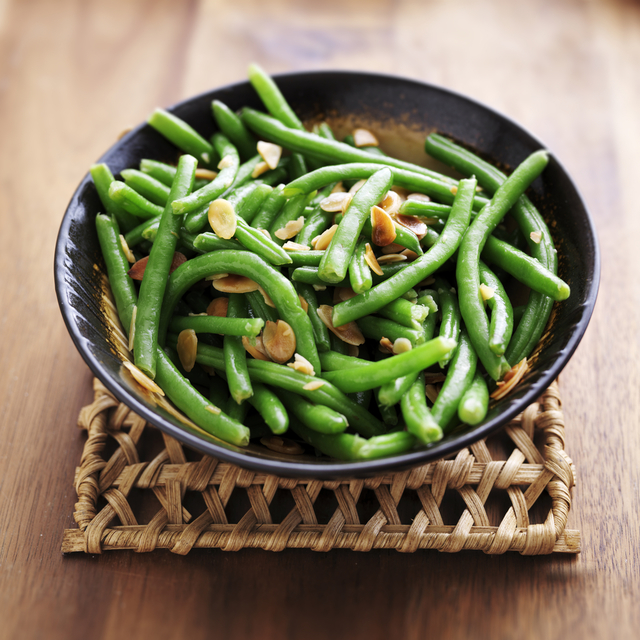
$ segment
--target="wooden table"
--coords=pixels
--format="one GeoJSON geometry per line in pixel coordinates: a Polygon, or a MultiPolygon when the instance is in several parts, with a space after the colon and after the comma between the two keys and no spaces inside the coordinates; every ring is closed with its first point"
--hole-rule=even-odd
{"type": "Polygon", "coordinates": [[[73,2],[69,0],[8,0],[0,4],[1,281],[2,327],[0,406],[0,638],[240,637],[289,638],[349,637],[580,638],[637,637],[640,620],[639,534],[640,431],[638,427],[640,271],[638,189],[640,182],[640,5],[632,0],[441,2],[328,1],[144,2],[73,2]],[[256,60],[271,72],[325,68],[357,69],[397,73],[460,90],[512,116],[548,143],[575,178],[597,223],[604,264],[599,302],[588,332],[560,380],[568,429],[568,451],[577,465],[578,479],[569,526],[582,530],[583,552],[579,557],[489,557],[481,554],[310,552],[194,552],[183,558],[167,552],[61,556],[62,529],[73,526],[73,477],[84,439],[74,426],[79,409],[91,399],[91,376],[66,333],[55,298],[52,273],[54,239],[68,199],[88,167],[127,125],[142,121],[153,108],[244,77],[248,62],[256,60]]]}

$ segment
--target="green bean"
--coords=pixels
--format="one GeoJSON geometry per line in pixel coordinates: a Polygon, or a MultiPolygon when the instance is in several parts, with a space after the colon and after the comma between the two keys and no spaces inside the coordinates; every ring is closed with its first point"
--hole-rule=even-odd
{"type": "Polygon", "coordinates": [[[403,396],[407,393],[417,377],[417,373],[415,372],[396,378],[380,386],[377,396],[378,402],[384,406],[393,406],[400,402],[403,396]]]}
{"type": "Polygon", "coordinates": [[[141,231],[141,238],[149,241],[153,243],[155,240],[159,226],[161,216],[157,216],[148,220],[149,224],[141,231]]]}
{"type": "Polygon", "coordinates": [[[458,346],[450,363],[445,380],[432,408],[431,413],[436,422],[444,429],[448,426],[457,411],[459,403],[467,388],[471,385],[476,369],[478,357],[464,328],[460,333],[458,346]]]}
{"type": "Polygon", "coordinates": [[[416,442],[415,436],[405,431],[394,432],[370,438],[360,447],[357,454],[359,460],[372,460],[404,453],[412,449],[416,442]]]}
{"type": "Polygon", "coordinates": [[[110,198],[131,214],[139,218],[147,219],[158,216],[162,214],[163,208],[153,203],[123,182],[114,180],[109,187],[109,194],[110,198]]]}
{"type": "Polygon", "coordinates": [[[369,361],[358,357],[346,355],[332,350],[319,354],[322,370],[323,371],[335,371],[360,368],[368,366],[370,363],[369,361]]]}
{"type": "Polygon", "coordinates": [[[155,204],[164,207],[169,196],[170,188],[160,181],[141,171],[134,169],[125,169],[120,172],[127,185],[155,204]]]}
{"type": "Polygon", "coordinates": [[[251,226],[257,229],[264,229],[268,230],[287,200],[283,193],[284,185],[277,185],[262,204],[260,209],[251,221],[251,226]]]}
{"type": "Polygon", "coordinates": [[[158,346],[156,357],[157,365],[156,380],[173,404],[201,428],[212,435],[226,442],[240,446],[246,446],[249,442],[249,430],[238,422],[230,418],[213,405],[203,396],[183,377],[164,352],[158,346]]]}
{"type": "Polygon", "coordinates": [[[256,153],[256,149],[257,141],[238,116],[225,104],[218,100],[214,100],[211,104],[213,115],[220,129],[236,147],[242,159],[245,160],[253,157],[256,153]]]}
{"type": "Polygon", "coordinates": [[[294,221],[304,215],[305,208],[308,203],[311,194],[307,195],[296,196],[288,199],[284,206],[269,228],[270,234],[281,247],[287,241],[277,236],[277,232],[285,227],[288,222],[294,221]]]}
{"type": "Polygon", "coordinates": [[[429,444],[437,441],[441,439],[443,435],[442,430],[435,417],[427,406],[425,392],[425,382],[424,375],[421,371],[407,392],[402,397],[400,402],[402,413],[408,432],[415,436],[417,440],[423,444],[429,444]]]}
{"type": "Polygon", "coordinates": [[[330,338],[328,329],[317,314],[318,304],[316,293],[312,286],[301,283],[295,283],[294,285],[297,292],[308,304],[307,314],[311,323],[317,348],[320,353],[330,350],[330,338]]]}
{"type": "Polygon", "coordinates": [[[500,380],[511,367],[503,356],[497,356],[489,347],[489,323],[484,308],[480,290],[479,259],[487,238],[528,186],[542,171],[548,162],[548,155],[546,151],[538,151],[529,156],[498,189],[490,202],[475,218],[464,237],[458,252],[456,277],[458,282],[460,311],[473,345],[488,374],[495,380],[500,380]]]}
{"type": "Polygon", "coordinates": [[[275,242],[266,236],[260,231],[251,227],[241,216],[237,218],[236,238],[244,247],[252,251],[271,264],[278,265],[292,264],[292,260],[288,253],[284,250],[275,242]]]}
{"type": "Polygon", "coordinates": [[[192,187],[197,163],[194,157],[184,154],[180,159],[169,199],[161,218],[159,230],[151,250],[143,279],[140,286],[138,308],[135,325],[134,347],[135,365],[151,378],[155,377],[160,312],[170,268],[177,242],[181,219],[173,214],[171,204],[173,200],[189,193],[192,187]]]}
{"type": "Polygon", "coordinates": [[[372,390],[366,390],[364,391],[351,394],[346,395],[357,404],[363,408],[368,409],[373,394],[372,390]]]}
{"type": "MultiPolygon", "coordinates": [[[[328,283],[319,277],[319,268],[311,267],[297,267],[292,273],[291,277],[293,281],[314,285],[327,285],[328,283]]],[[[389,279],[407,267],[408,263],[401,262],[381,265],[382,275],[372,274],[372,277],[374,285],[389,279]]],[[[341,287],[351,286],[348,277],[343,280],[335,283],[332,286],[341,287]]],[[[360,295],[366,295],[366,292],[360,295]]]]}
{"type": "Polygon", "coordinates": [[[355,392],[378,387],[395,378],[406,375],[412,372],[421,370],[433,365],[456,346],[456,342],[438,337],[417,347],[410,351],[387,358],[382,361],[367,364],[366,367],[359,367],[357,372],[353,370],[334,371],[323,373],[323,378],[333,384],[345,393],[355,392]]]}
{"type": "Polygon", "coordinates": [[[261,383],[253,383],[253,388],[254,394],[247,400],[260,414],[273,434],[281,434],[286,432],[289,426],[289,416],[285,407],[282,402],[273,390],[261,383]]]}
{"type": "Polygon", "coordinates": [[[129,264],[125,256],[116,222],[110,217],[100,213],[96,218],[96,229],[100,246],[107,270],[107,274],[120,320],[126,335],[129,333],[133,311],[137,304],[137,294],[132,279],[128,276],[129,264]]]}
{"type": "Polygon", "coordinates": [[[403,268],[401,272],[369,290],[349,300],[344,301],[334,306],[333,317],[334,326],[339,326],[375,312],[413,287],[436,271],[455,253],[469,224],[472,199],[475,192],[475,180],[460,180],[451,213],[441,236],[428,252],[403,268]]]}
{"type": "Polygon", "coordinates": [[[244,423],[250,408],[250,404],[244,401],[239,404],[235,402],[234,398],[229,398],[226,405],[225,410],[229,417],[241,423],[244,423]]]}
{"type": "MultiPolygon", "coordinates": [[[[221,195],[225,190],[231,186],[239,168],[239,157],[236,149],[223,134],[217,133],[214,137],[214,145],[226,164],[220,171],[214,180],[205,186],[198,190],[173,202],[172,207],[174,214],[179,215],[193,212],[209,204],[221,195]]],[[[189,231],[198,231],[193,229],[189,231]]]]}
{"type": "Polygon", "coordinates": [[[255,316],[262,319],[265,322],[269,321],[276,322],[279,318],[278,313],[276,309],[267,305],[263,295],[258,291],[253,291],[245,294],[249,304],[255,316]]]}
{"type": "Polygon", "coordinates": [[[114,177],[109,168],[105,163],[91,165],[90,172],[101,202],[107,213],[115,218],[120,229],[125,232],[130,231],[138,225],[139,221],[136,216],[132,215],[119,204],[110,197],[109,192],[111,184],[115,181],[114,177]]]}
{"type": "Polygon", "coordinates": [[[299,299],[291,282],[258,256],[245,251],[219,251],[198,256],[181,265],[171,275],[168,282],[162,309],[161,336],[164,337],[172,311],[177,301],[188,288],[205,277],[219,273],[233,273],[245,276],[255,281],[262,286],[274,302],[279,314],[292,328],[296,337],[298,353],[307,359],[316,370],[320,371],[320,366],[310,320],[301,307],[299,299]]]}
{"type": "Polygon", "coordinates": [[[483,421],[488,411],[489,395],[487,384],[484,378],[480,372],[477,370],[471,384],[464,393],[458,406],[458,416],[462,422],[471,425],[476,425],[483,421]]]}
{"type": "Polygon", "coordinates": [[[311,243],[312,239],[321,234],[331,225],[334,214],[323,210],[317,205],[306,219],[303,227],[296,237],[295,241],[299,244],[311,247],[311,243]]]}
{"type": "Polygon", "coordinates": [[[303,425],[317,432],[327,434],[335,434],[344,432],[348,426],[345,416],[321,404],[315,404],[306,399],[298,395],[280,391],[277,395],[290,413],[294,415],[303,425]]]}
{"type": "Polygon", "coordinates": [[[146,229],[159,223],[159,218],[151,218],[142,222],[125,234],[125,240],[130,248],[134,248],[144,240],[144,233],[146,229]]]}
{"type": "Polygon", "coordinates": [[[481,261],[480,264],[480,278],[483,284],[491,288],[493,292],[493,296],[486,301],[491,311],[491,316],[489,330],[489,346],[492,351],[498,355],[503,355],[506,351],[508,345],[512,335],[514,323],[513,308],[505,289],[501,282],[491,270],[481,261]]]}
{"type": "MultiPolygon", "coordinates": [[[[434,285],[438,293],[441,316],[439,335],[445,338],[451,338],[457,341],[460,333],[461,317],[459,306],[455,290],[451,287],[447,281],[440,277],[436,277],[434,285]]],[[[453,352],[439,362],[440,367],[444,368],[454,355],[453,352]]]]}
{"type": "Polygon", "coordinates": [[[244,247],[236,240],[227,240],[219,237],[211,232],[206,232],[200,234],[195,237],[194,244],[195,248],[202,252],[208,252],[220,250],[244,250],[244,247]]]}
{"type": "Polygon", "coordinates": [[[240,165],[233,182],[230,188],[236,188],[250,181],[252,174],[259,163],[263,161],[261,155],[255,155],[240,165]]]}
{"type": "Polygon", "coordinates": [[[350,285],[354,292],[358,294],[371,288],[372,284],[372,276],[370,268],[365,258],[366,254],[367,240],[361,237],[357,244],[348,268],[350,285]]]}
{"type": "Polygon", "coordinates": [[[570,294],[570,288],[565,282],[544,266],[537,260],[527,255],[512,245],[490,235],[482,253],[482,257],[489,262],[501,268],[522,283],[539,293],[548,296],[554,300],[559,301],[567,299],[570,294]]]}
{"type": "MultiPolygon", "coordinates": [[[[224,337],[224,345],[223,349],[225,362],[225,371],[230,392],[234,401],[239,404],[253,395],[253,391],[247,366],[246,351],[242,343],[240,336],[227,333],[224,337]]],[[[247,318],[247,306],[243,294],[230,293],[227,314],[227,319],[240,318],[247,318]]]]}
{"type": "Polygon", "coordinates": [[[264,184],[258,184],[252,191],[243,198],[241,203],[235,210],[237,216],[242,217],[249,226],[256,214],[267,197],[272,193],[273,189],[271,186],[264,184]]]}
{"type": "Polygon", "coordinates": [[[393,321],[411,329],[416,329],[421,328],[422,323],[429,314],[429,310],[426,306],[419,304],[414,304],[403,298],[398,298],[378,310],[378,314],[393,321]]]}
{"type": "Polygon", "coordinates": [[[169,324],[169,330],[175,333],[188,329],[194,330],[196,334],[205,333],[209,333],[236,336],[257,336],[264,326],[264,320],[260,318],[236,317],[231,316],[227,317],[205,316],[173,316],[169,324]]]}
{"type": "Polygon", "coordinates": [[[358,326],[365,337],[380,341],[384,336],[393,342],[401,338],[409,339],[413,347],[424,342],[424,336],[422,330],[409,328],[389,319],[372,316],[366,316],[357,321],[358,326]]]}
{"type": "Polygon", "coordinates": [[[183,120],[176,116],[158,107],[147,120],[148,124],[155,129],[176,146],[184,152],[193,156],[200,162],[207,166],[215,166],[218,159],[216,151],[212,145],[183,120]]]}
{"type": "Polygon", "coordinates": [[[399,213],[406,215],[413,215],[421,217],[434,218],[446,218],[450,214],[451,208],[448,204],[444,204],[433,202],[426,202],[409,198],[403,202],[400,208],[399,213]]]}
{"type": "Polygon", "coordinates": [[[336,140],[335,136],[329,124],[325,122],[321,122],[320,124],[314,125],[313,132],[322,137],[326,139],[332,140],[336,140]]]}
{"type": "Polygon", "coordinates": [[[369,217],[371,208],[379,202],[391,187],[393,175],[389,169],[384,168],[372,175],[353,197],[321,261],[319,268],[319,276],[328,283],[335,283],[344,279],[360,233],[365,221],[369,217]]]}
{"type": "Polygon", "coordinates": [[[309,250],[309,251],[298,250],[296,251],[289,251],[287,252],[292,262],[292,266],[296,267],[307,266],[318,267],[324,251],[309,250]]]}
{"type": "Polygon", "coordinates": [[[170,188],[175,177],[176,167],[167,164],[162,162],[150,159],[142,159],[140,162],[140,171],[153,178],[170,188]]]}
{"type": "Polygon", "coordinates": [[[291,419],[290,426],[295,433],[306,442],[317,449],[322,453],[338,460],[352,461],[358,459],[358,453],[361,447],[365,444],[366,440],[360,436],[348,433],[332,434],[325,434],[314,431],[305,426],[295,419],[291,419]]]}

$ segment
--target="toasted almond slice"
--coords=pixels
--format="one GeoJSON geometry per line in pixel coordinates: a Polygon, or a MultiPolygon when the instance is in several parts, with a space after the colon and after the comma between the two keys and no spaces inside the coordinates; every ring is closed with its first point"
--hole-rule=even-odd
{"type": "Polygon", "coordinates": [[[421,219],[416,216],[411,215],[397,214],[395,217],[395,221],[412,232],[421,240],[427,232],[427,226],[421,219]]]}
{"type": "Polygon", "coordinates": [[[397,235],[394,221],[384,209],[374,204],[370,211],[372,230],[372,242],[378,246],[385,246],[393,243],[397,235]]]}
{"type": "Polygon", "coordinates": [[[450,192],[455,196],[457,194],[458,188],[457,186],[453,186],[450,188],[450,192]]]}
{"type": "Polygon", "coordinates": [[[406,256],[406,257],[408,261],[412,261],[418,258],[418,254],[413,251],[409,249],[405,249],[399,253],[402,255],[406,256]]]}
{"type": "Polygon", "coordinates": [[[256,359],[266,361],[271,361],[271,359],[268,355],[264,347],[262,337],[261,335],[250,338],[244,335],[242,338],[242,344],[246,351],[256,359]]]}
{"type": "Polygon", "coordinates": [[[222,279],[227,277],[231,274],[224,272],[223,273],[213,274],[205,278],[205,281],[214,281],[222,279]]]}
{"type": "Polygon", "coordinates": [[[439,394],[439,388],[432,384],[425,384],[425,394],[432,404],[435,402],[439,394]]]}
{"type": "Polygon", "coordinates": [[[206,317],[210,314],[205,313],[207,312],[199,313],[195,313],[189,312],[188,315],[190,317],[206,317]]]}
{"type": "Polygon", "coordinates": [[[333,188],[331,191],[331,194],[337,193],[341,193],[346,191],[342,181],[339,181],[333,188]]]}
{"type": "Polygon", "coordinates": [[[412,350],[413,347],[411,342],[408,338],[400,337],[395,340],[393,344],[393,353],[397,355],[408,351],[412,350]]]}
{"type": "Polygon", "coordinates": [[[198,341],[195,331],[192,329],[187,329],[179,332],[177,343],[177,352],[181,363],[186,372],[190,372],[193,368],[195,364],[196,358],[198,341]]]}
{"type": "Polygon", "coordinates": [[[291,440],[275,435],[267,436],[261,438],[260,442],[267,448],[277,453],[289,455],[299,455],[304,453],[304,449],[297,443],[291,440]]]}
{"type": "Polygon", "coordinates": [[[400,253],[401,252],[405,249],[403,246],[396,243],[392,243],[389,245],[384,246],[381,250],[382,254],[400,253]]]}
{"type": "Polygon", "coordinates": [[[163,396],[165,395],[163,390],[152,380],[130,361],[124,359],[123,364],[129,371],[134,379],[145,389],[163,396]]]}
{"type": "Polygon", "coordinates": [[[210,156],[211,155],[207,152],[203,152],[201,155],[201,159],[207,164],[209,164],[211,159],[210,156]]]}
{"type": "Polygon", "coordinates": [[[260,232],[266,237],[271,240],[272,239],[271,236],[270,232],[266,229],[259,229],[260,232]]]}
{"type": "Polygon", "coordinates": [[[373,133],[367,129],[362,128],[358,128],[353,131],[353,135],[355,146],[359,148],[367,146],[379,146],[379,142],[373,133]]]}
{"type": "Polygon", "coordinates": [[[285,227],[282,228],[275,231],[275,236],[282,240],[287,240],[296,236],[300,231],[304,225],[305,219],[302,215],[296,220],[290,221],[286,223],[285,227]]]}
{"type": "Polygon", "coordinates": [[[420,193],[411,193],[407,196],[407,200],[411,200],[425,202],[429,202],[432,200],[431,199],[428,195],[420,193]]]}
{"type": "Polygon", "coordinates": [[[445,381],[446,377],[443,373],[431,373],[427,372],[423,375],[425,375],[425,380],[426,384],[432,384],[440,383],[445,381]]]}
{"type": "Polygon", "coordinates": [[[258,290],[259,286],[256,282],[244,276],[232,274],[224,278],[213,281],[213,287],[218,291],[230,293],[246,293],[258,290]]]}
{"type": "Polygon", "coordinates": [[[542,235],[541,231],[534,231],[530,233],[530,238],[534,243],[539,244],[541,241],[542,235]]]}
{"type": "Polygon", "coordinates": [[[304,313],[308,313],[308,309],[309,307],[308,303],[304,297],[300,295],[299,294],[299,299],[302,309],[306,312],[304,313]]]}
{"type": "Polygon", "coordinates": [[[435,283],[435,277],[433,276],[429,276],[423,280],[416,285],[418,287],[429,286],[435,283]]]}
{"type": "Polygon", "coordinates": [[[217,415],[221,414],[221,409],[213,404],[210,404],[205,406],[205,410],[206,410],[215,415],[217,415]]]}
{"type": "Polygon", "coordinates": [[[269,165],[265,162],[259,162],[255,167],[252,172],[251,175],[252,178],[257,178],[264,173],[269,170],[269,165]]]}
{"type": "Polygon", "coordinates": [[[282,248],[288,251],[309,251],[310,249],[309,245],[304,245],[291,241],[287,241],[282,248]]]}
{"type": "MultiPolygon", "coordinates": [[[[142,281],[147,264],[150,256],[146,256],[133,264],[132,268],[128,271],[128,275],[134,280],[142,281]]],[[[170,274],[186,261],[186,256],[179,252],[174,252],[169,272],[170,274]]]]}
{"type": "Polygon", "coordinates": [[[260,286],[258,286],[258,289],[263,297],[265,302],[268,306],[272,308],[276,308],[275,304],[267,292],[260,286]]]}
{"type": "Polygon", "coordinates": [[[403,201],[399,194],[395,190],[390,190],[383,199],[380,204],[380,207],[384,209],[389,215],[395,214],[399,211],[403,201]]]}
{"type": "Polygon", "coordinates": [[[358,181],[349,189],[348,193],[352,195],[358,192],[366,182],[366,179],[362,179],[358,181]]]}
{"type": "Polygon", "coordinates": [[[129,330],[129,338],[128,347],[129,351],[133,352],[135,336],[135,327],[137,315],[137,305],[133,305],[132,313],[129,330]]]}
{"type": "Polygon", "coordinates": [[[480,293],[482,298],[485,302],[490,299],[494,297],[494,289],[484,284],[480,284],[480,293]]]}
{"type": "Polygon", "coordinates": [[[230,239],[234,237],[237,226],[237,218],[232,204],[224,199],[220,198],[212,202],[209,207],[208,214],[208,219],[211,227],[218,237],[225,239],[230,239]]]}
{"type": "Polygon", "coordinates": [[[227,297],[219,297],[213,299],[209,304],[206,310],[207,315],[211,316],[220,317],[226,317],[227,315],[229,300],[227,297]]]}
{"type": "Polygon", "coordinates": [[[136,262],[135,256],[129,247],[123,234],[119,234],[120,243],[126,258],[129,263],[132,264],[136,262]]]}
{"type": "Polygon", "coordinates": [[[366,243],[365,248],[365,260],[368,265],[373,272],[378,275],[382,277],[383,272],[377,259],[369,243],[366,243]]]}
{"type": "Polygon", "coordinates": [[[327,287],[324,285],[314,284],[312,285],[315,291],[325,291],[327,287]]]}
{"type": "Polygon", "coordinates": [[[351,287],[339,287],[337,285],[334,289],[334,302],[340,302],[345,301],[354,297],[357,295],[351,287]]]}
{"type": "Polygon", "coordinates": [[[339,212],[343,211],[343,205],[345,201],[350,200],[350,194],[345,192],[335,192],[337,193],[332,193],[320,201],[320,208],[325,211],[330,212],[339,212]]]}
{"type": "Polygon", "coordinates": [[[315,372],[313,367],[309,361],[299,354],[295,353],[294,359],[294,363],[288,363],[287,366],[301,373],[312,376],[315,376],[315,372]]]}
{"type": "Polygon", "coordinates": [[[272,143],[260,140],[257,144],[257,150],[270,169],[276,169],[282,153],[282,147],[272,143]]]}
{"type": "Polygon", "coordinates": [[[347,210],[351,203],[353,196],[349,193],[349,197],[344,200],[342,204],[342,208],[341,210],[343,214],[346,213],[347,210]]]}
{"type": "Polygon", "coordinates": [[[232,166],[234,162],[233,158],[229,155],[227,155],[222,158],[219,162],[217,168],[221,170],[228,167],[232,166]]]}
{"type": "Polygon", "coordinates": [[[408,256],[400,254],[386,254],[378,258],[378,263],[382,265],[383,264],[387,264],[406,261],[408,256]]]}
{"type": "Polygon", "coordinates": [[[292,358],[295,352],[296,346],[296,338],[292,328],[289,324],[282,320],[278,320],[277,322],[267,321],[263,331],[263,344],[267,353],[272,360],[281,364],[286,362],[292,358]]]}
{"type": "Polygon", "coordinates": [[[512,390],[516,387],[528,370],[527,358],[523,358],[518,364],[514,365],[504,377],[503,381],[497,382],[498,388],[492,393],[490,397],[496,400],[502,399],[504,397],[512,390]]]}
{"type": "Polygon", "coordinates": [[[329,246],[338,228],[338,224],[333,224],[330,228],[326,230],[320,235],[312,239],[312,245],[315,250],[326,250],[329,246]]]}
{"type": "Polygon", "coordinates": [[[379,343],[380,349],[383,353],[384,352],[392,354],[394,353],[393,348],[393,343],[387,338],[383,336],[379,343]]]}
{"type": "Polygon", "coordinates": [[[321,379],[317,379],[306,384],[303,387],[304,390],[309,390],[311,391],[316,390],[320,388],[325,385],[325,381],[321,379]]]}
{"type": "Polygon", "coordinates": [[[201,179],[212,180],[217,177],[218,173],[209,169],[203,168],[197,168],[195,172],[195,179],[201,179]]]}
{"type": "Polygon", "coordinates": [[[321,305],[316,312],[325,326],[344,342],[357,346],[363,344],[365,340],[363,335],[356,323],[352,321],[338,327],[334,327],[332,317],[333,307],[329,305],[321,305]]]}

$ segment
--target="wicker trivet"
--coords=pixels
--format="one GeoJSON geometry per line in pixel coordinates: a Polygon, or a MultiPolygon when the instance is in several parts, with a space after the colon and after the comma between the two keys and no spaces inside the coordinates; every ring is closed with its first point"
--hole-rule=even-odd
{"type": "Polygon", "coordinates": [[[307,548],[317,551],[345,548],[360,551],[391,548],[405,553],[427,548],[450,552],[472,549],[494,554],[517,550],[520,554],[579,553],[580,531],[565,529],[571,502],[570,490],[576,480],[573,465],[564,450],[564,425],[557,383],[553,384],[540,399],[497,435],[459,452],[453,459],[435,462],[409,471],[371,478],[336,481],[281,478],[249,471],[194,452],[154,428],[114,398],[98,380],[94,381],[95,401],[80,412],[79,426],[89,432],[75,480],[78,499],[73,515],[80,529],[64,530],[62,552],[100,553],[106,550],[129,549],[144,553],[159,548],[185,555],[194,548],[219,548],[231,552],[247,547],[278,551],[288,548],[307,548]]]}

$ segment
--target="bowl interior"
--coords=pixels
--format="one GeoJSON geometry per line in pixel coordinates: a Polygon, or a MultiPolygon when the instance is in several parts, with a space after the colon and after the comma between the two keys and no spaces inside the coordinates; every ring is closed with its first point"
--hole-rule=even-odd
{"type": "MultiPolygon", "coordinates": [[[[386,470],[398,470],[440,458],[487,436],[516,415],[543,392],[570,358],[585,330],[595,303],[599,278],[599,256],[593,225],[582,199],[561,164],[552,156],[548,167],[527,192],[550,226],[559,255],[559,274],[571,287],[570,299],[554,306],[550,323],[532,358],[530,371],[512,394],[495,405],[482,425],[446,436],[443,440],[423,450],[372,462],[349,463],[309,457],[284,456],[255,445],[244,450],[214,439],[193,427],[167,404],[159,406],[128,377],[121,364],[125,347],[110,301],[104,266],[95,230],[94,217],[102,208],[90,177],[86,176],[71,199],[60,229],[56,249],[55,276],[59,305],[72,339],[95,375],[122,401],[154,425],[187,444],[206,453],[247,468],[282,475],[330,478],[373,475],[386,470]]],[[[358,125],[375,131],[385,149],[397,156],[424,165],[437,165],[423,153],[424,135],[435,130],[474,148],[488,160],[512,168],[542,144],[513,121],[467,98],[437,87],[390,76],[343,72],[320,72],[276,76],[280,88],[298,115],[308,124],[326,119],[338,134],[345,134],[358,125]]],[[[99,161],[107,163],[115,175],[125,168],[137,166],[142,157],[175,163],[178,150],[147,125],[141,125],[112,146],[99,161]]],[[[246,81],[204,94],[178,104],[171,110],[207,137],[216,131],[210,108],[212,99],[219,99],[235,110],[247,105],[261,110],[260,100],[246,81]]]]}

